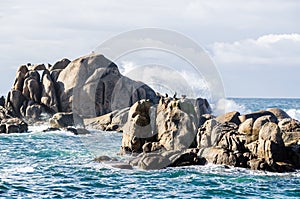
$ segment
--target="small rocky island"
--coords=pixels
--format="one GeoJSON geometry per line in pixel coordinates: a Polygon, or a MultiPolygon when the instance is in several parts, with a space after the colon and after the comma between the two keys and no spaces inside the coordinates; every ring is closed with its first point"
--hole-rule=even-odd
{"type": "MultiPolygon", "coordinates": [[[[192,99],[163,96],[157,93],[147,85],[124,76],[120,73],[116,64],[99,54],[91,54],[72,61],[66,59],[56,62],[53,66],[49,64],[33,65],[29,64],[20,66],[17,72],[14,84],[6,98],[0,98],[0,133],[20,133],[28,131],[28,124],[35,124],[41,122],[49,122],[49,130],[64,128],[78,135],[89,133],[85,127],[107,131],[117,131],[122,133],[122,143],[120,147],[120,155],[130,155],[130,160],[126,163],[122,163],[124,168],[130,168],[134,166],[144,169],[161,169],[167,167],[194,165],[203,165],[209,163],[276,172],[291,172],[300,168],[300,122],[292,118],[281,109],[273,108],[243,115],[238,112],[231,112],[216,116],[212,115],[211,109],[207,100],[202,98],[192,99]]],[[[116,160],[106,157],[97,157],[96,161],[116,162],[116,160]]]]}

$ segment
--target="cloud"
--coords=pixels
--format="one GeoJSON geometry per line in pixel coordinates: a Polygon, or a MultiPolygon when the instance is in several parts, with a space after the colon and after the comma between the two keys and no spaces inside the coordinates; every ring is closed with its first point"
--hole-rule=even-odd
{"type": "Polygon", "coordinates": [[[277,66],[298,65],[300,68],[300,34],[293,33],[295,34],[271,34],[262,36],[256,39],[248,39],[232,42],[231,43],[225,42],[217,42],[211,45],[211,49],[212,55],[215,61],[220,65],[227,65],[240,67],[243,65],[270,65],[277,66]]]}

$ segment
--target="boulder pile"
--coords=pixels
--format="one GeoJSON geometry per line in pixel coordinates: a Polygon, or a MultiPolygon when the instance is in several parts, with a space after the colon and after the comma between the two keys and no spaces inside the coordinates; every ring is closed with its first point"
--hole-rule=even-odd
{"type": "Polygon", "coordinates": [[[130,109],[127,122],[123,129],[123,136],[121,150],[121,154],[130,153],[138,155],[129,162],[133,166],[138,166],[144,169],[159,169],[170,166],[203,164],[208,163],[219,164],[247,168],[255,170],[262,170],[278,172],[284,172],[293,171],[300,168],[300,132],[300,122],[289,117],[283,110],[274,108],[242,115],[238,112],[230,112],[217,117],[212,116],[209,112],[202,112],[200,117],[202,122],[197,117],[195,104],[192,100],[182,99],[161,98],[159,104],[152,110],[149,102],[145,100],[140,101],[133,105],[130,109]]]}

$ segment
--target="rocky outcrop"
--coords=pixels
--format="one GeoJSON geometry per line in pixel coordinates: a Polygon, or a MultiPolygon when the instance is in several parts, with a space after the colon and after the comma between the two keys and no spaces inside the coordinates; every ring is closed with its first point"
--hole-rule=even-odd
{"type": "MultiPolygon", "coordinates": [[[[29,64],[20,66],[17,72],[15,81],[12,89],[9,93],[4,107],[8,115],[14,117],[24,117],[27,119],[40,119],[38,111],[33,112],[33,110],[37,110],[37,106],[41,106],[41,110],[50,115],[60,112],[73,112],[86,118],[100,116],[114,111],[118,111],[131,106],[136,102],[142,99],[149,99],[152,104],[157,104],[159,99],[155,92],[148,86],[144,83],[135,81],[121,75],[116,65],[102,55],[96,54],[92,54],[77,59],[71,62],[69,59],[63,59],[57,62],[52,66],[48,64],[47,67],[43,64],[33,65],[29,64]]],[[[128,119],[126,113],[117,115],[106,129],[116,130],[125,124],[124,118],[128,119]]]]}
{"type": "Polygon", "coordinates": [[[137,101],[143,99],[149,99],[154,104],[158,102],[156,94],[150,87],[143,83],[134,81],[121,75],[116,65],[112,62],[104,57],[103,55],[92,54],[77,59],[68,64],[66,68],[62,70],[58,77],[57,81],[59,89],[59,96],[60,106],[59,110],[66,112],[72,111],[84,117],[93,117],[103,115],[115,110],[119,110],[133,105],[137,101]],[[69,78],[71,74],[73,78],[69,78]]]}
{"type": "MultiPolygon", "coordinates": [[[[141,136],[123,136],[121,151],[127,151],[141,153],[129,163],[133,166],[137,166],[144,169],[158,169],[170,166],[193,165],[208,163],[221,164],[258,170],[264,170],[276,172],[289,172],[300,168],[300,131],[300,122],[294,119],[289,118],[282,110],[276,109],[268,109],[271,111],[262,111],[241,115],[237,112],[231,112],[215,118],[208,114],[199,116],[205,118],[203,123],[197,131],[197,122],[199,118],[195,116],[195,105],[187,100],[166,98],[162,97],[156,108],[155,127],[142,132],[148,132],[147,137],[152,139],[148,140],[141,136]]],[[[131,114],[131,117],[128,121],[128,126],[134,126],[138,120],[133,120],[132,114],[138,119],[141,113],[131,114]]],[[[152,119],[149,112],[150,108],[148,108],[142,112],[146,116],[140,118],[150,118],[144,125],[148,126],[152,119]]],[[[134,133],[135,129],[131,127],[131,130],[124,131],[134,133]]]]}
{"type": "Polygon", "coordinates": [[[196,139],[198,120],[197,115],[195,110],[197,106],[195,104],[193,100],[185,99],[174,99],[166,97],[162,97],[158,105],[154,107],[150,108],[150,101],[137,101],[130,109],[127,122],[123,129],[123,135],[121,153],[132,152],[152,152],[158,150],[184,150],[192,147],[196,147],[196,139]]]}
{"type": "Polygon", "coordinates": [[[0,133],[8,133],[6,134],[13,133],[23,133],[28,131],[28,124],[22,120],[18,118],[12,118],[8,119],[3,119],[0,124],[0,133]]]}

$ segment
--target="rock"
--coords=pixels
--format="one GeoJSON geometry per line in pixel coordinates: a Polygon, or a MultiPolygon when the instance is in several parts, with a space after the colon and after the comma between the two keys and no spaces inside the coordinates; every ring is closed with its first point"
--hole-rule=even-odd
{"type": "Polygon", "coordinates": [[[1,132],[10,133],[20,133],[27,132],[28,130],[28,124],[26,123],[22,120],[18,118],[11,118],[7,119],[3,119],[1,122],[1,132]]]}
{"type": "Polygon", "coordinates": [[[43,107],[42,106],[37,104],[35,104],[27,106],[26,111],[26,117],[31,119],[36,120],[40,119],[40,117],[43,111],[43,107]]]}
{"type": "Polygon", "coordinates": [[[0,133],[6,133],[6,125],[4,124],[0,124],[0,133]]]}
{"type": "Polygon", "coordinates": [[[182,100],[163,98],[162,97],[157,107],[157,116],[156,120],[157,132],[157,138],[160,143],[168,150],[181,150],[186,149],[192,147],[196,147],[197,122],[197,117],[194,109],[194,105],[188,100],[182,99],[182,100]]]}
{"type": "Polygon", "coordinates": [[[31,100],[37,103],[40,103],[41,95],[40,80],[40,76],[38,72],[36,71],[28,71],[28,72],[25,77],[23,88],[23,92],[22,93],[26,98],[27,100],[31,100]]]}
{"type": "MultiPolygon", "coordinates": [[[[198,123],[198,127],[199,127],[204,123],[202,119],[201,121],[203,115],[207,114],[211,114],[212,111],[210,106],[207,100],[208,99],[198,98],[197,98],[194,103],[195,110],[198,120],[199,118],[198,123]]],[[[211,119],[210,117],[209,119],[211,119]]]]}
{"type": "Polygon", "coordinates": [[[197,149],[189,149],[185,150],[172,150],[161,152],[155,152],[143,154],[141,156],[130,162],[133,166],[137,166],[142,169],[149,170],[153,170],[160,169],[168,167],[184,166],[193,165],[204,165],[205,161],[197,156],[197,149]]]}
{"type": "Polygon", "coordinates": [[[67,127],[66,130],[71,132],[75,134],[73,135],[86,135],[91,133],[86,129],[82,128],[79,128],[67,127]]]}
{"type": "MultiPolygon", "coordinates": [[[[54,114],[52,118],[49,120],[51,128],[61,128],[65,127],[74,126],[76,124],[80,124],[73,121],[80,120],[79,116],[73,115],[73,113],[66,113],[60,112],[55,114],[54,114]]],[[[81,121],[82,123],[84,122],[82,121],[81,121]]]]}
{"type": "Polygon", "coordinates": [[[104,156],[106,155],[102,156],[99,156],[95,158],[94,157],[94,161],[99,163],[103,162],[112,161],[117,161],[117,159],[116,158],[112,158],[108,156],[104,156]]]}
{"type": "Polygon", "coordinates": [[[218,140],[217,146],[232,152],[239,152],[243,153],[246,152],[245,145],[245,141],[242,137],[237,134],[239,132],[227,132],[229,133],[225,133],[220,140],[219,142],[218,140]]]}
{"type": "Polygon", "coordinates": [[[112,112],[98,117],[92,118],[90,118],[84,119],[84,124],[90,128],[101,130],[104,130],[111,124],[112,120],[113,114],[112,112]]]}
{"type": "Polygon", "coordinates": [[[206,121],[203,126],[199,129],[197,136],[197,148],[208,147],[215,146],[222,136],[220,128],[216,128],[221,124],[214,119],[212,119],[207,121],[206,121]]]}
{"type": "Polygon", "coordinates": [[[256,119],[253,125],[252,133],[251,136],[248,136],[247,143],[249,143],[258,139],[259,132],[264,124],[268,122],[278,123],[278,121],[276,117],[272,115],[264,115],[266,116],[262,116],[256,119]]]}
{"type": "Polygon", "coordinates": [[[232,122],[238,125],[241,123],[238,117],[240,116],[240,113],[238,112],[229,112],[227,113],[226,113],[222,115],[217,117],[216,119],[219,123],[232,122]]]}
{"type": "Polygon", "coordinates": [[[66,58],[63,59],[57,62],[51,67],[51,71],[59,69],[65,69],[71,61],[66,58]]]}
{"type": "Polygon", "coordinates": [[[52,81],[56,83],[59,75],[62,70],[63,69],[57,69],[55,70],[51,70],[50,76],[51,76],[52,81]]]}
{"type": "Polygon", "coordinates": [[[150,106],[151,105],[149,100],[142,100],[137,102],[131,107],[129,111],[127,123],[125,125],[123,129],[122,144],[121,150],[123,153],[130,152],[138,152],[136,153],[142,152],[142,147],[145,143],[146,142],[151,140],[152,142],[154,135],[151,128],[150,122],[150,118],[149,114],[150,106]]]}
{"type": "Polygon", "coordinates": [[[279,162],[284,161],[285,157],[285,148],[284,143],[281,136],[281,132],[277,124],[276,124],[272,122],[268,122],[264,124],[259,133],[259,137],[258,141],[253,143],[251,148],[249,148],[253,155],[254,154],[259,159],[263,160],[270,166],[275,162],[279,162]]]}
{"type": "Polygon", "coordinates": [[[58,112],[58,102],[57,98],[54,84],[51,78],[50,73],[46,70],[45,70],[42,77],[42,86],[41,103],[43,104],[47,107],[53,112],[55,113],[58,112]]]}
{"type": "Polygon", "coordinates": [[[0,106],[4,107],[5,105],[5,98],[6,97],[2,96],[0,98],[0,106]]]}
{"type": "Polygon", "coordinates": [[[161,150],[165,150],[165,148],[158,142],[148,142],[144,144],[142,148],[144,153],[147,153],[161,150]]]}
{"type": "Polygon", "coordinates": [[[46,70],[46,66],[43,64],[36,64],[38,65],[34,65],[28,66],[28,69],[33,71],[40,70],[46,70]]]}
{"type": "Polygon", "coordinates": [[[13,90],[17,90],[21,92],[23,91],[23,86],[25,78],[26,73],[27,75],[28,69],[26,65],[23,65],[19,67],[17,71],[16,78],[14,83],[13,90]]]}
{"type": "Polygon", "coordinates": [[[249,135],[251,136],[252,135],[252,131],[254,122],[254,119],[252,118],[250,118],[244,121],[244,122],[240,124],[238,131],[239,133],[249,135]]]}
{"type": "Polygon", "coordinates": [[[300,145],[300,132],[298,131],[296,132],[282,132],[282,138],[285,145],[287,147],[295,145],[300,145]]]}
{"type": "Polygon", "coordinates": [[[111,125],[116,125],[120,128],[122,128],[125,124],[127,121],[130,108],[129,107],[113,112],[111,121],[111,125]]]}
{"type": "Polygon", "coordinates": [[[290,117],[286,112],[281,109],[277,108],[268,108],[270,109],[265,110],[270,112],[272,113],[276,116],[278,120],[287,119],[285,118],[290,118],[290,117]]]}
{"type": "Polygon", "coordinates": [[[204,114],[200,116],[199,121],[198,127],[200,127],[208,120],[213,119],[216,117],[210,114],[204,114]]]}
{"type": "Polygon", "coordinates": [[[287,119],[282,119],[278,124],[278,125],[281,130],[281,131],[286,132],[295,132],[300,131],[300,122],[298,120],[290,118],[285,118],[287,119]]]}
{"type": "Polygon", "coordinates": [[[250,118],[253,118],[254,121],[258,118],[262,116],[269,115],[273,116],[271,117],[276,117],[272,112],[268,111],[266,111],[262,110],[262,111],[255,112],[243,115],[240,115],[239,118],[241,123],[242,123],[246,120],[250,118]]]}
{"type": "Polygon", "coordinates": [[[13,90],[9,92],[8,95],[7,99],[8,101],[6,105],[6,107],[10,107],[11,106],[13,110],[13,115],[18,117],[19,115],[20,117],[20,109],[23,104],[23,103],[25,100],[25,98],[19,90],[13,90]]]}
{"type": "Polygon", "coordinates": [[[60,111],[68,112],[72,111],[85,117],[93,117],[103,115],[115,110],[119,110],[132,105],[137,101],[141,99],[149,99],[153,103],[157,102],[157,97],[154,91],[146,85],[140,82],[136,82],[128,78],[121,75],[116,65],[102,55],[91,54],[77,59],[71,62],[59,75],[57,82],[59,88],[60,106],[60,111]],[[72,103],[76,104],[73,111],[72,108],[72,103]]]}
{"type": "Polygon", "coordinates": [[[240,154],[235,154],[235,153],[225,149],[221,148],[211,147],[207,147],[209,148],[201,148],[198,153],[198,157],[202,157],[203,158],[209,163],[225,165],[233,166],[237,167],[238,166],[245,165],[246,159],[240,154]]]}

